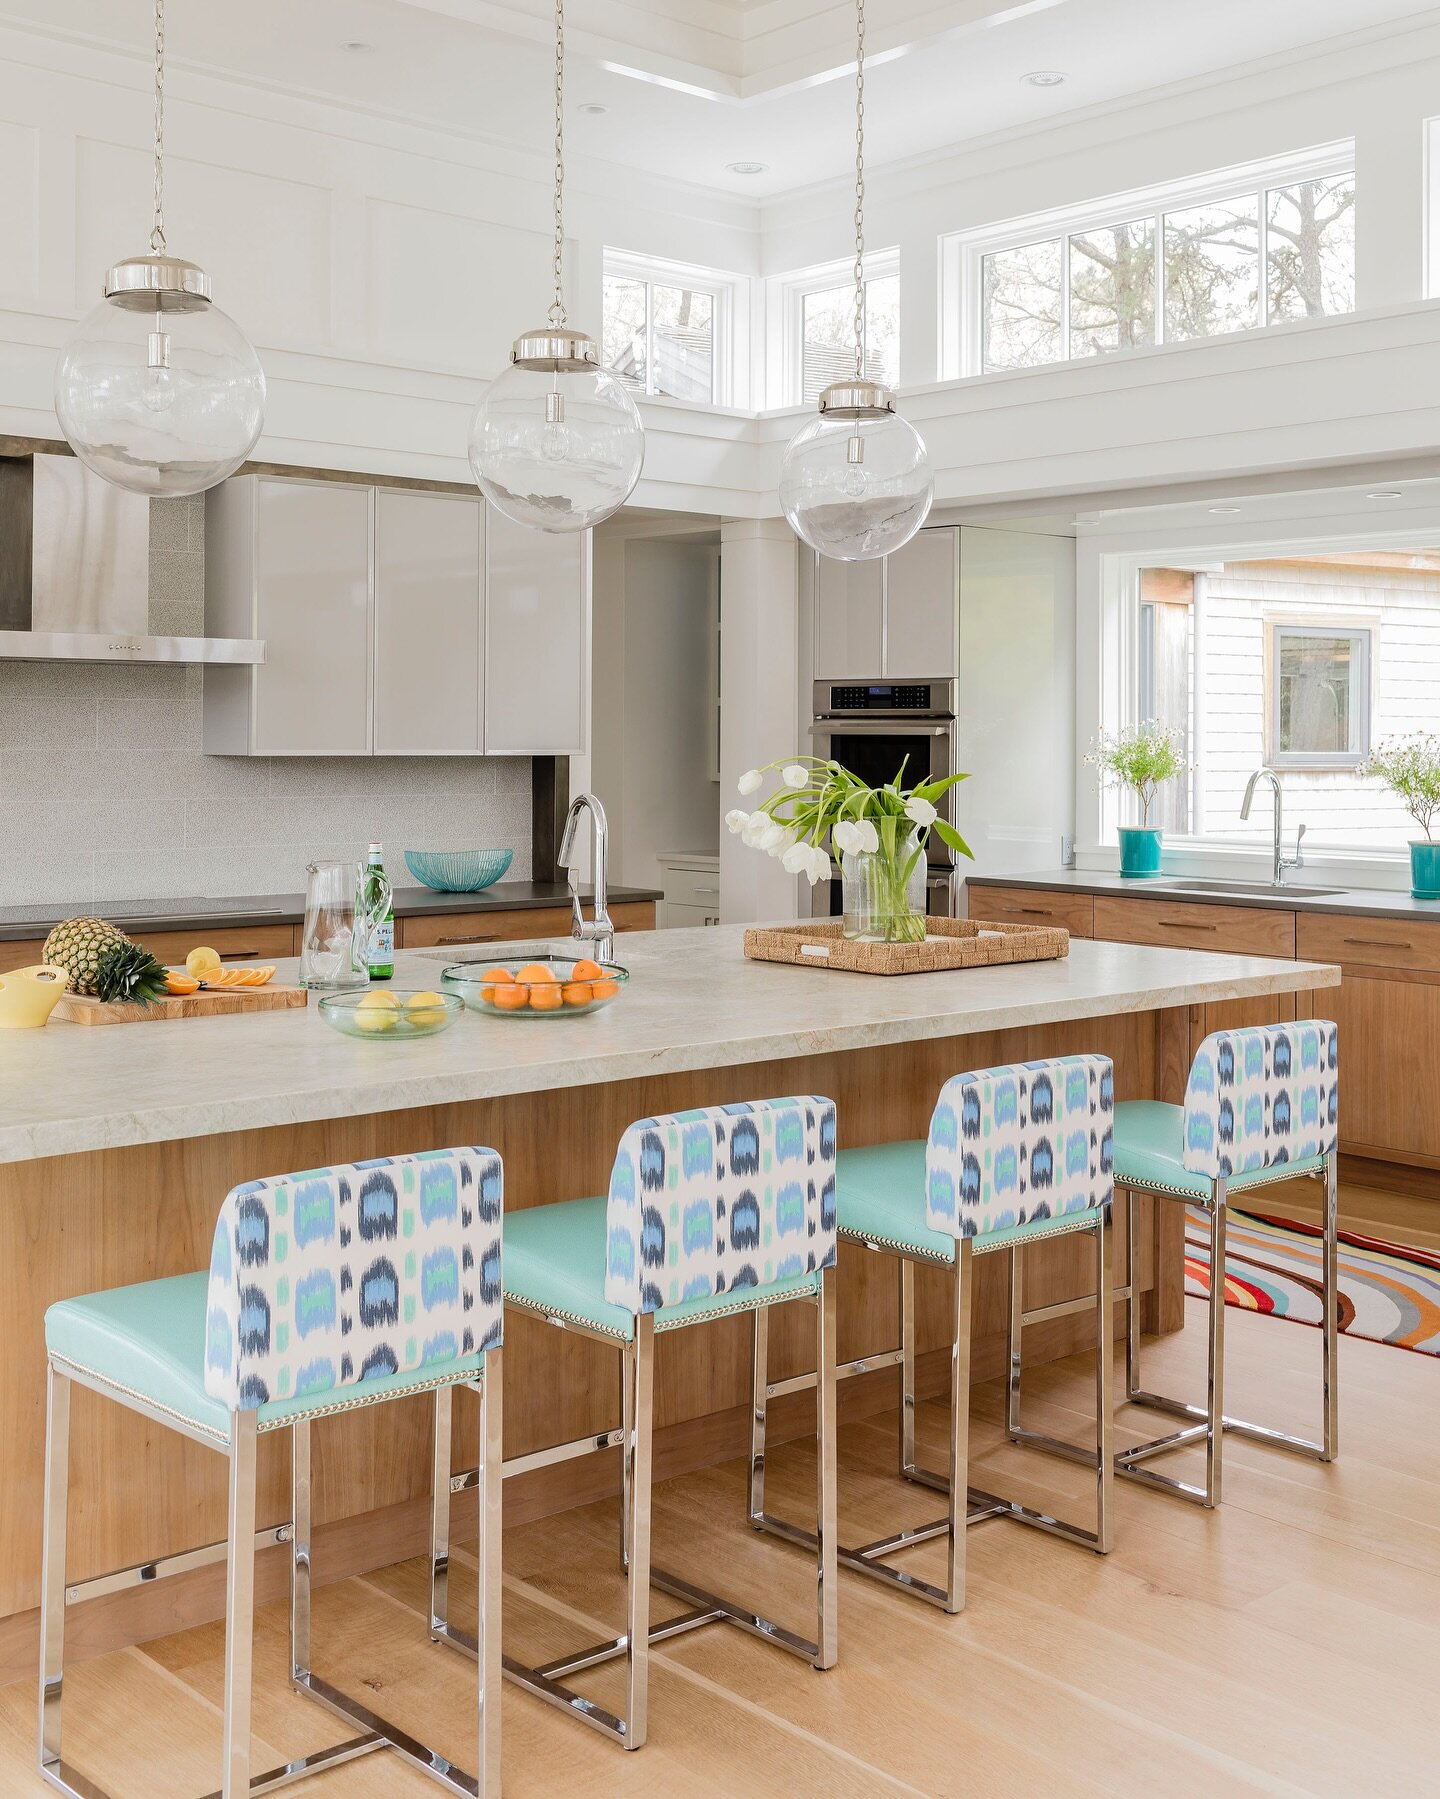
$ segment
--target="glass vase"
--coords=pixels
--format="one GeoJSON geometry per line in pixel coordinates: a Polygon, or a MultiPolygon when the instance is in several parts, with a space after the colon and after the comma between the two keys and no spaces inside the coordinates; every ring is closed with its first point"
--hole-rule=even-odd
{"type": "Polygon", "coordinates": [[[913,828],[889,850],[883,843],[875,852],[844,852],[841,857],[843,892],[843,933],[847,938],[878,942],[914,943],[925,939],[926,861],[913,828]]]}

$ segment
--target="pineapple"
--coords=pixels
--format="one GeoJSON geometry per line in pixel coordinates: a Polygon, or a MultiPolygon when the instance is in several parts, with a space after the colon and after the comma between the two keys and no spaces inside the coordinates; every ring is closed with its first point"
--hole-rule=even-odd
{"type": "Polygon", "coordinates": [[[43,962],[63,967],[69,972],[69,989],[78,994],[95,996],[99,961],[104,952],[112,947],[129,945],[130,941],[126,934],[103,920],[93,917],[66,919],[52,930],[44,945],[43,962]]]}
{"type": "Polygon", "coordinates": [[[102,952],[97,965],[95,981],[96,993],[102,1001],[148,1005],[168,992],[165,967],[141,946],[128,941],[111,945],[102,952]]]}

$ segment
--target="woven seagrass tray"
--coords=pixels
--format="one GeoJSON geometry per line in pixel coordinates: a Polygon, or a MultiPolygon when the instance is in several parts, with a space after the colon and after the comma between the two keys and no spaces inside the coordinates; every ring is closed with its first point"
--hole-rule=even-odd
{"type": "Polygon", "coordinates": [[[968,919],[927,918],[927,938],[921,943],[882,943],[846,939],[841,923],[814,923],[751,928],[745,933],[744,952],[747,958],[879,975],[919,973],[1067,957],[1070,933],[1063,928],[968,919]]]}

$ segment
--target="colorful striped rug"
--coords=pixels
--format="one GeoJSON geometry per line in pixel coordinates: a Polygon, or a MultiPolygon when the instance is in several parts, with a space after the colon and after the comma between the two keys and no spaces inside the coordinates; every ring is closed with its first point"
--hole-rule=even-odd
{"type": "MultiPolygon", "coordinates": [[[[1440,1357],[1440,1254],[1426,1249],[1404,1247],[1342,1230],[1339,1273],[1340,1329],[1352,1335],[1440,1357]]],[[[1318,1225],[1231,1209],[1227,1223],[1225,1303],[1318,1326],[1321,1318],[1322,1243],[1318,1225]]],[[[1186,1293],[1207,1298],[1210,1290],[1209,1225],[1201,1208],[1186,1207],[1186,1293]]]]}

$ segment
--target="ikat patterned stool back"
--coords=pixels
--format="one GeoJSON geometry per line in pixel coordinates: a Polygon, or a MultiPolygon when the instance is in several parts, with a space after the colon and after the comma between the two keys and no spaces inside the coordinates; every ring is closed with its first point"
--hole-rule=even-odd
{"type": "Polygon", "coordinates": [[[606,1300],[639,1315],[729,1291],[768,1287],[833,1265],[836,1257],[836,1112],[832,1101],[817,1097],[795,1097],[713,1107],[636,1122],[623,1135],[612,1170],[607,1209],[606,1300]]]}
{"type": "Polygon", "coordinates": [[[205,1390],[235,1411],[253,1410],[267,1403],[323,1396],[333,1390],[473,1359],[502,1342],[501,1266],[502,1164],[494,1150],[461,1148],[369,1161],[247,1183],[229,1192],[217,1221],[208,1283],[205,1390]]]}
{"type": "Polygon", "coordinates": [[[1192,1064],[1185,1096],[1183,1163],[1186,1171],[1219,1180],[1282,1163],[1307,1161],[1328,1156],[1338,1144],[1338,1035],[1335,1023],[1308,1020],[1289,1024],[1219,1032],[1204,1039],[1192,1064]]]}
{"type": "Polygon", "coordinates": [[[1096,1054],[1043,1060],[954,1076],[944,1086],[932,1117],[926,1151],[926,1214],[929,1227],[960,1237],[981,1236],[1108,1205],[1112,1199],[1114,1084],[1111,1059],[1096,1054]]]}

